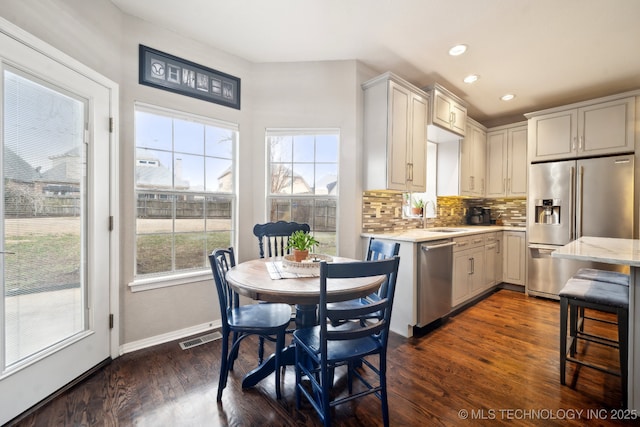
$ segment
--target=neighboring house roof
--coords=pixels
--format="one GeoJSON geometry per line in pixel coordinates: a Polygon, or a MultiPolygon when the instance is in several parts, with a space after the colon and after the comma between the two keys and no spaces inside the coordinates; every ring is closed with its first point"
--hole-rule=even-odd
{"type": "Polygon", "coordinates": [[[78,180],[69,177],[68,168],[68,164],[63,162],[56,165],[50,169],[42,173],[41,181],[51,182],[68,183],[73,183],[78,184],[78,180]]]}
{"type": "Polygon", "coordinates": [[[5,147],[4,152],[4,177],[9,180],[27,183],[32,183],[40,178],[40,173],[27,162],[10,149],[5,147]]]}
{"type": "Polygon", "coordinates": [[[315,190],[315,194],[335,194],[335,189],[337,185],[337,176],[333,174],[329,175],[324,175],[321,179],[317,181],[317,187],[315,190]]]}

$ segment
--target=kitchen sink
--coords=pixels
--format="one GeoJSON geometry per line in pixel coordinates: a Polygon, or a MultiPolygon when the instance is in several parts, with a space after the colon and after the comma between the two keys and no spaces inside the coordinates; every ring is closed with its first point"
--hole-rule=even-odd
{"type": "Polygon", "coordinates": [[[432,232],[444,233],[448,233],[461,232],[468,231],[468,230],[461,228],[442,228],[440,229],[436,229],[426,230],[432,232]]]}

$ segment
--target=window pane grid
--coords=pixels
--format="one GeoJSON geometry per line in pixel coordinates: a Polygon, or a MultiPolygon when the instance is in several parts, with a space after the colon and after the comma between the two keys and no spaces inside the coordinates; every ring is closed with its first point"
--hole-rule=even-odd
{"type": "Polygon", "coordinates": [[[314,235],[322,244],[316,249],[328,254],[336,254],[336,220],[338,185],[338,146],[339,132],[335,130],[291,130],[289,134],[283,130],[267,131],[266,136],[268,151],[268,169],[269,173],[268,186],[269,221],[295,221],[309,224],[314,235]]]}
{"type": "Polygon", "coordinates": [[[207,254],[217,247],[231,245],[234,231],[232,225],[234,194],[234,144],[237,139],[237,131],[232,127],[217,127],[205,118],[186,118],[178,112],[174,118],[167,109],[155,111],[151,106],[136,108],[136,197],[137,201],[136,224],[136,275],[164,275],[182,271],[207,268],[207,254]],[[164,132],[159,135],[154,128],[155,118],[164,132]],[[167,147],[167,139],[165,133],[169,133],[171,144],[167,147]]]}

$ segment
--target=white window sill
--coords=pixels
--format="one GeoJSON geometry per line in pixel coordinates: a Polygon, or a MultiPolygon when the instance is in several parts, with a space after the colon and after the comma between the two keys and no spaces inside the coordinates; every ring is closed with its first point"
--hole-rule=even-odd
{"type": "Polygon", "coordinates": [[[166,276],[147,277],[135,280],[129,283],[128,286],[132,292],[137,292],[187,284],[203,281],[213,280],[212,274],[210,270],[199,270],[197,271],[166,276]]]}

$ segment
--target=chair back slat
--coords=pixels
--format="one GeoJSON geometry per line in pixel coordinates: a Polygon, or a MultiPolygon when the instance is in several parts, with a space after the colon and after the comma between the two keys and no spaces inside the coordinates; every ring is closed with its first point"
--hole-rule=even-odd
{"type": "Polygon", "coordinates": [[[327,340],[344,340],[355,339],[367,336],[376,335],[380,341],[380,345],[386,346],[397,278],[400,257],[395,256],[380,260],[343,263],[320,263],[320,295],[319,312],[321,352],[326,353],[327,340]],[[365,304],[351,310],[343,308],[334,310],[327,307],[327,282],[332,279],[347,279],[374,276],[385,276],[386,285],[386,292],[379,301],[369,304],[365,304]],[[355,319],[375,313],[379,313],[364,324],[357,322],[351,322],[347,325],[342,325],[328,330],[328,320],[339,318],[344,320],[349,319],[355,319]]]}
{"type": "Polygon", "coordinates": [[[256,224],[253,229],[253,234],[257,237],[259,245],[259,254],[260,258],[265,258],[265,248],[267,257],[286,256],[290,251],[286,248],[289,237],[293,232],[301,230],[301,231],[310,232],[310,228],[309,224],[303,223],[280,221],[261,224],[256,224]]]}

